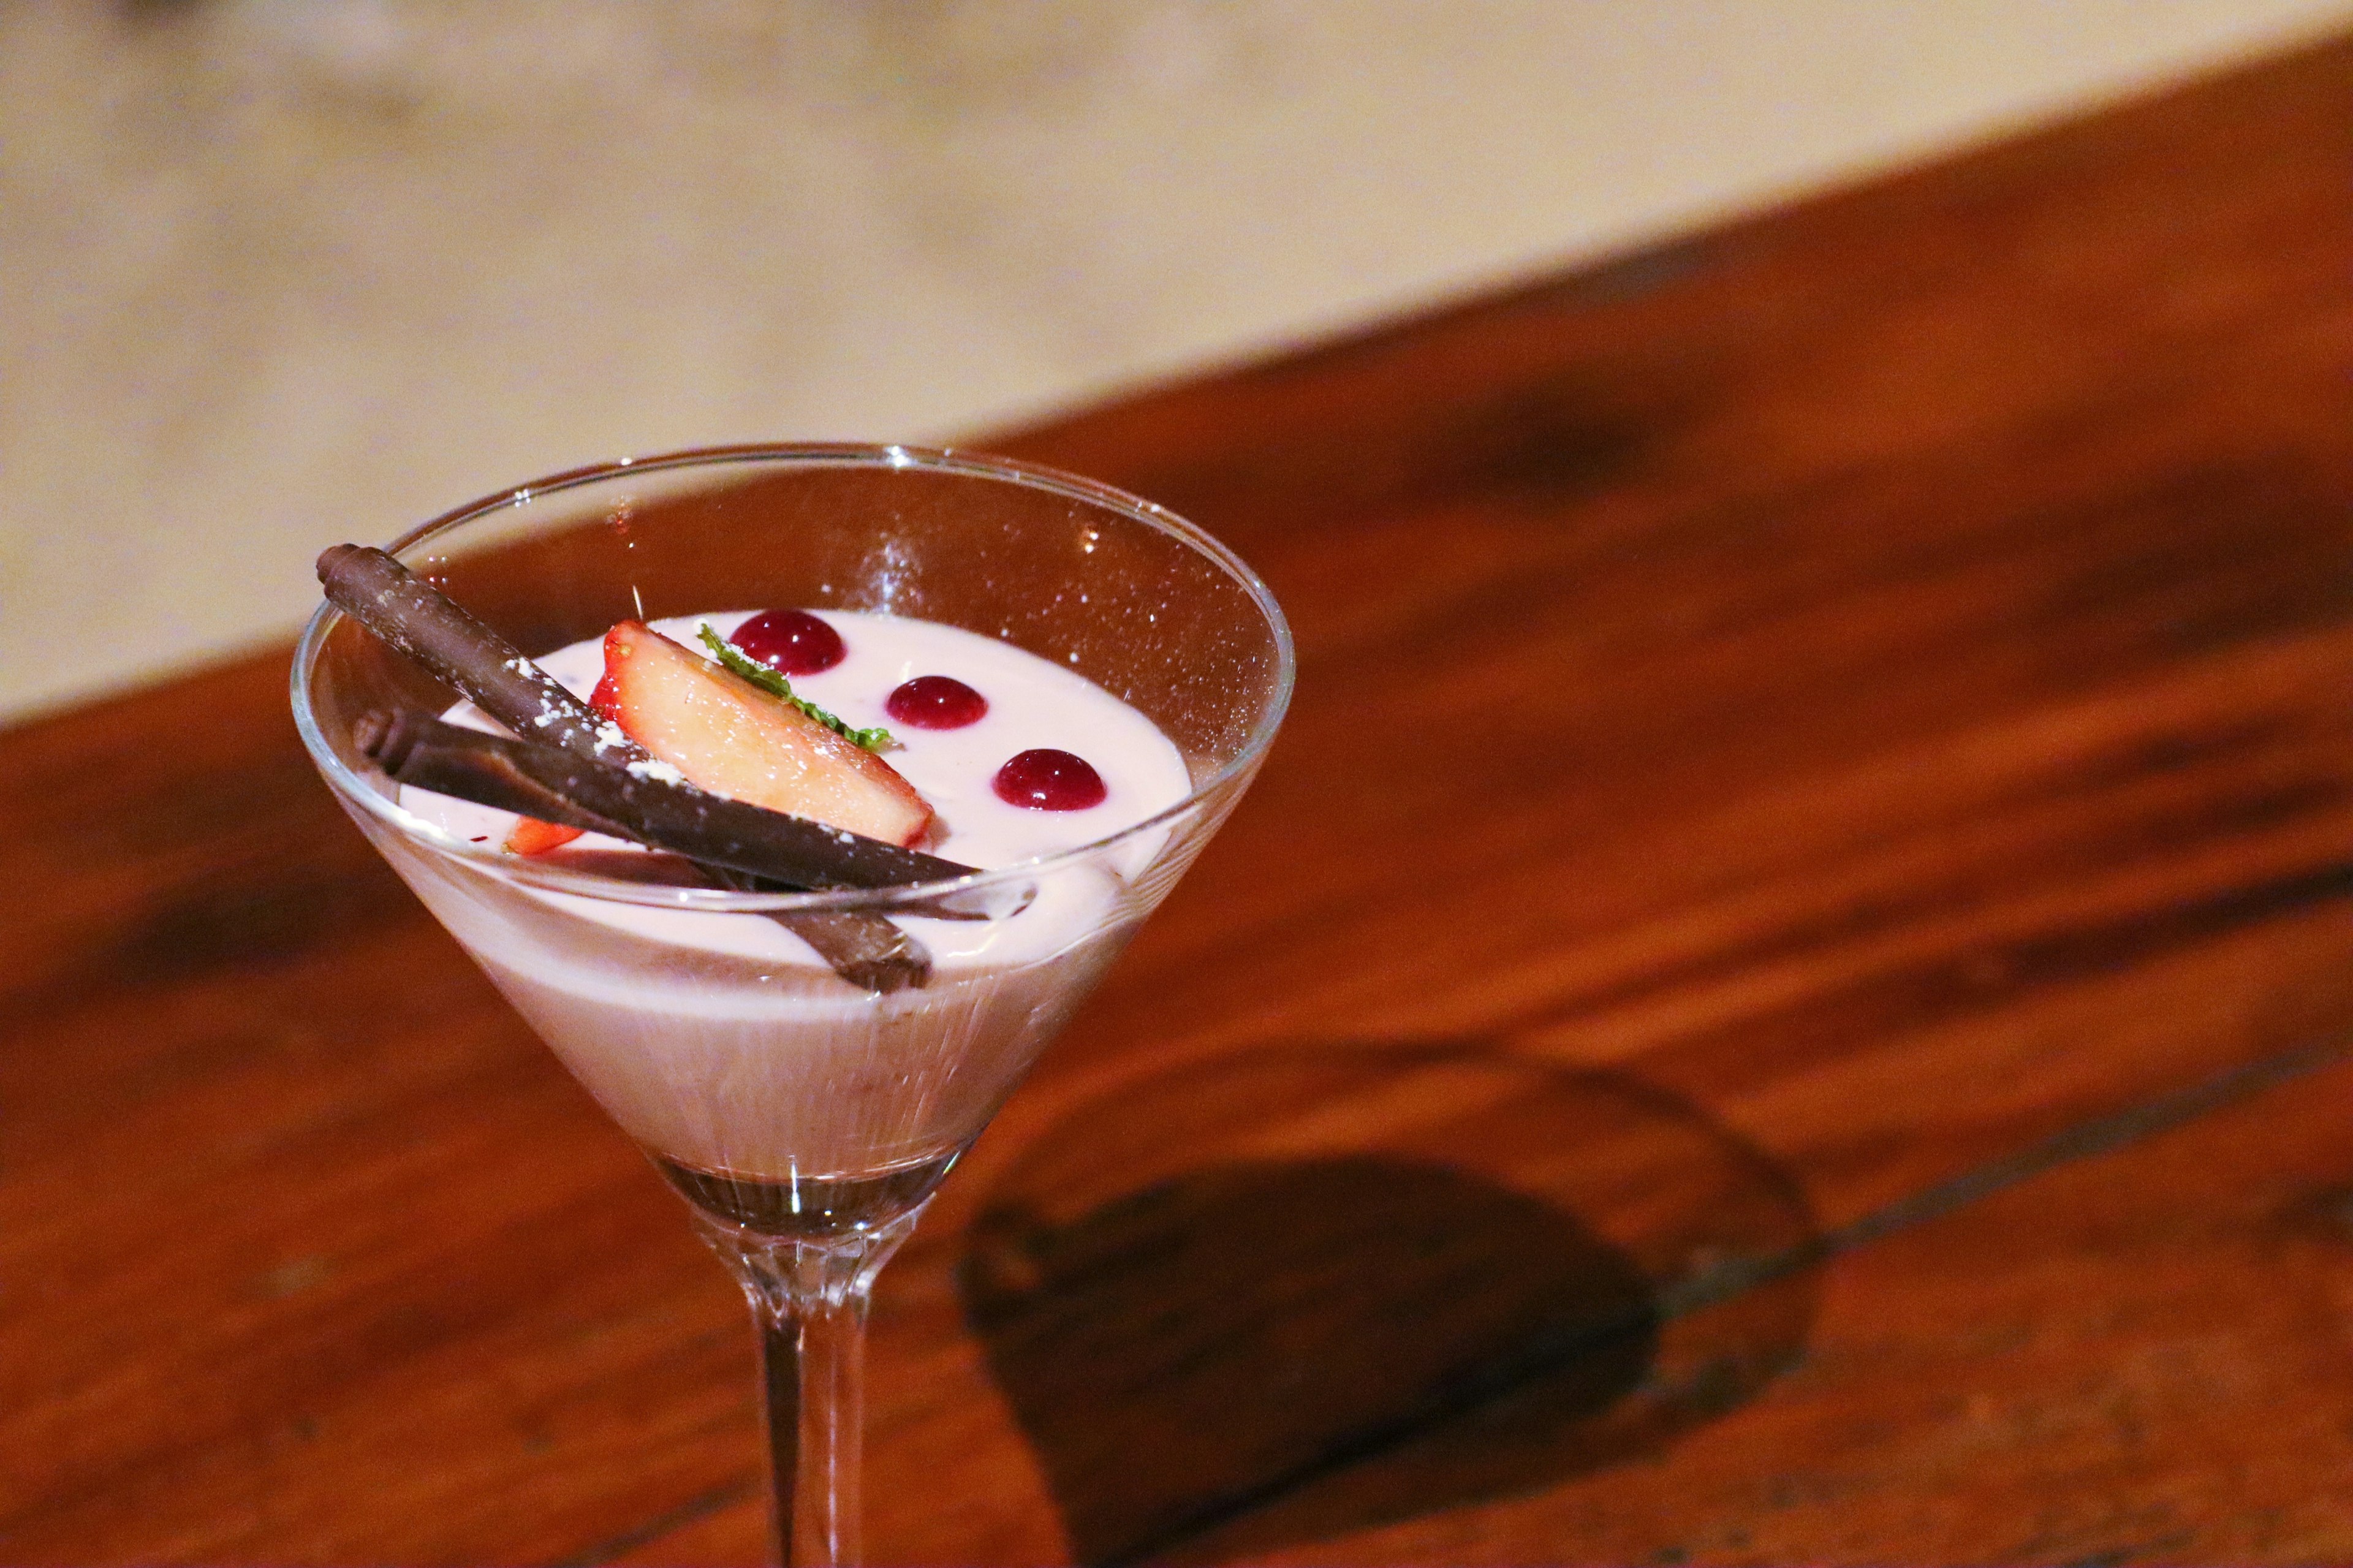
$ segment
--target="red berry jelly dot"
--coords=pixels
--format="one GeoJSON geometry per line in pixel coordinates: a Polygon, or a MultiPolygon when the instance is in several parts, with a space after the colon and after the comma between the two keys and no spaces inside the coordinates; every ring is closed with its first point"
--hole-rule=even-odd
{"type": "Polygon", "coordinates": [[[840,635],[825,621],[803,610],[765,611],[744,622],[728,640],[748,657],[789,677],[815,674],[839,665],[847,655],[840,635]]]}
{"type": "Polygon", "coordinates": [[[1008,760],[994,776],[995,794],[1008,804],[1031,809],[1060,811],[1086,809],[1100,804],[1106,798],[1107,789],[1096,770],[1082,758],[1065,751],[1045,748],[1024,751],[1008,760]]]}
{"type": "Polygon", "coordinates": [[[954,678],[935,674],[913,678],[893,689],[886,700],[886,711],[892,719],[915,729],[949,730],[968,726],[987,714],[988,703],[979,692],[954,678]]]}

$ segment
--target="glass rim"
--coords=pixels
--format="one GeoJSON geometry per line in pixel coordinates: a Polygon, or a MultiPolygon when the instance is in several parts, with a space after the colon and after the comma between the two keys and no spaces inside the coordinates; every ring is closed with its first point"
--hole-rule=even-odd
{"type": "Polygon", "coordinates": [[[1286,712],[1295,682],[1296,652],[1287,619],[1266,584],[1236,553],[1198,526],[1157,504],[1096,480],[1022,460],[911,445],[849,443],[756,443],[701,447],[584,466],[503,489],[448,510],[403,533],[383,547],[394,555],[480,519],[551,494],[631,475],[723,465],[915,468],[1019,485],[1116,510],[1176,538],[1215,563],[1242,589],[1267,621],[1278,663],[1271,697],[1236,753],[1170,806],[1102,838],[1006,866],[925,882],[785,892],[753,892],[636,882],[582,870],[542,865],[462,839],[399,805],[348,766],[326,739],[311,698],[311,674],[328,634],[346,614],[328,602],[313,612],[295,647],[289,689],[298,731],[316,767],[340,797],[415,844],[493,877],[538,889],[638,906],[746,913],[875,909],[988,891],[1039,878],[1176,823],[1213,794],[1256,768],[1286,712]]]}

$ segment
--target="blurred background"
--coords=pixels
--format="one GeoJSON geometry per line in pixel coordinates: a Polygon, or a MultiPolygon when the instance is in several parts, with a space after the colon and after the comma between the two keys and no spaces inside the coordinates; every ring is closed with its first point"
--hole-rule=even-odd
{"type": "Polygon", "coordinates": [[[758,437],[937,440],[969,436],[1687,228],[2347,26],[2353,0],[0,0],[0,723],[286,637],[316,596],[309,562],[328,542],[382,539],[473,496],[548,471],[626,454],[758,437]]]}

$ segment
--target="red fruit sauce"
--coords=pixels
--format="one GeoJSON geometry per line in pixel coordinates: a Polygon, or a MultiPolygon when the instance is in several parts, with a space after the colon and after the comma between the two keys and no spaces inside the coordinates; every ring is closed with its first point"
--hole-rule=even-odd
{"type": "Polygon", "coordinates": [[[1060,811],[1085,809],[1102,804],[1108,791],[1096,769],[1081,757],[1059,749],[1040,748],[1020,752],[1006,763],[996,774],[992,786],[999,798],[1011,805],[1032,809],[1060,811]]]}
{"type": "Polygon", "coordinates": [[[815,674],[838,665],[847,655],[840,635],[830,625],[804,610],[765,611],[746,620],[728,640],[749,658],[789,677],[815,674]]]}
{"type": "Polygon", "coordinates": [[[970,725],[985,716],[989,707],[986,699],[971,687],[949,676],[928,675],[913,678],[892,689],[886,700],[886,711],[892,720],[919,730],[952,730],[970,725]]]}

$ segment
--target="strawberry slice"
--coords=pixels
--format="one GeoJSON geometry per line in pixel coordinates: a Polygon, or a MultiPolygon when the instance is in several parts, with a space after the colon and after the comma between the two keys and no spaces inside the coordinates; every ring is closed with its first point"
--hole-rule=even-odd
{"type": "Polygon", "coordinates": [[[913,846],[926,837],[934,814],[921,795],[886,762],[801,712],[798,709],[635,620],[613,626],[605,640],[606,670],[596,702],[630,737],[703,789],[899,845],[913,846]]]}
{"type": "Polygon", "coordinates": [[[508,853],[522,856],[533,856],[542,854],[568,843],[581,836],[584,830],[577,827],[554,824],[526,816],[518,818],[502,846],[508,853]]]}

